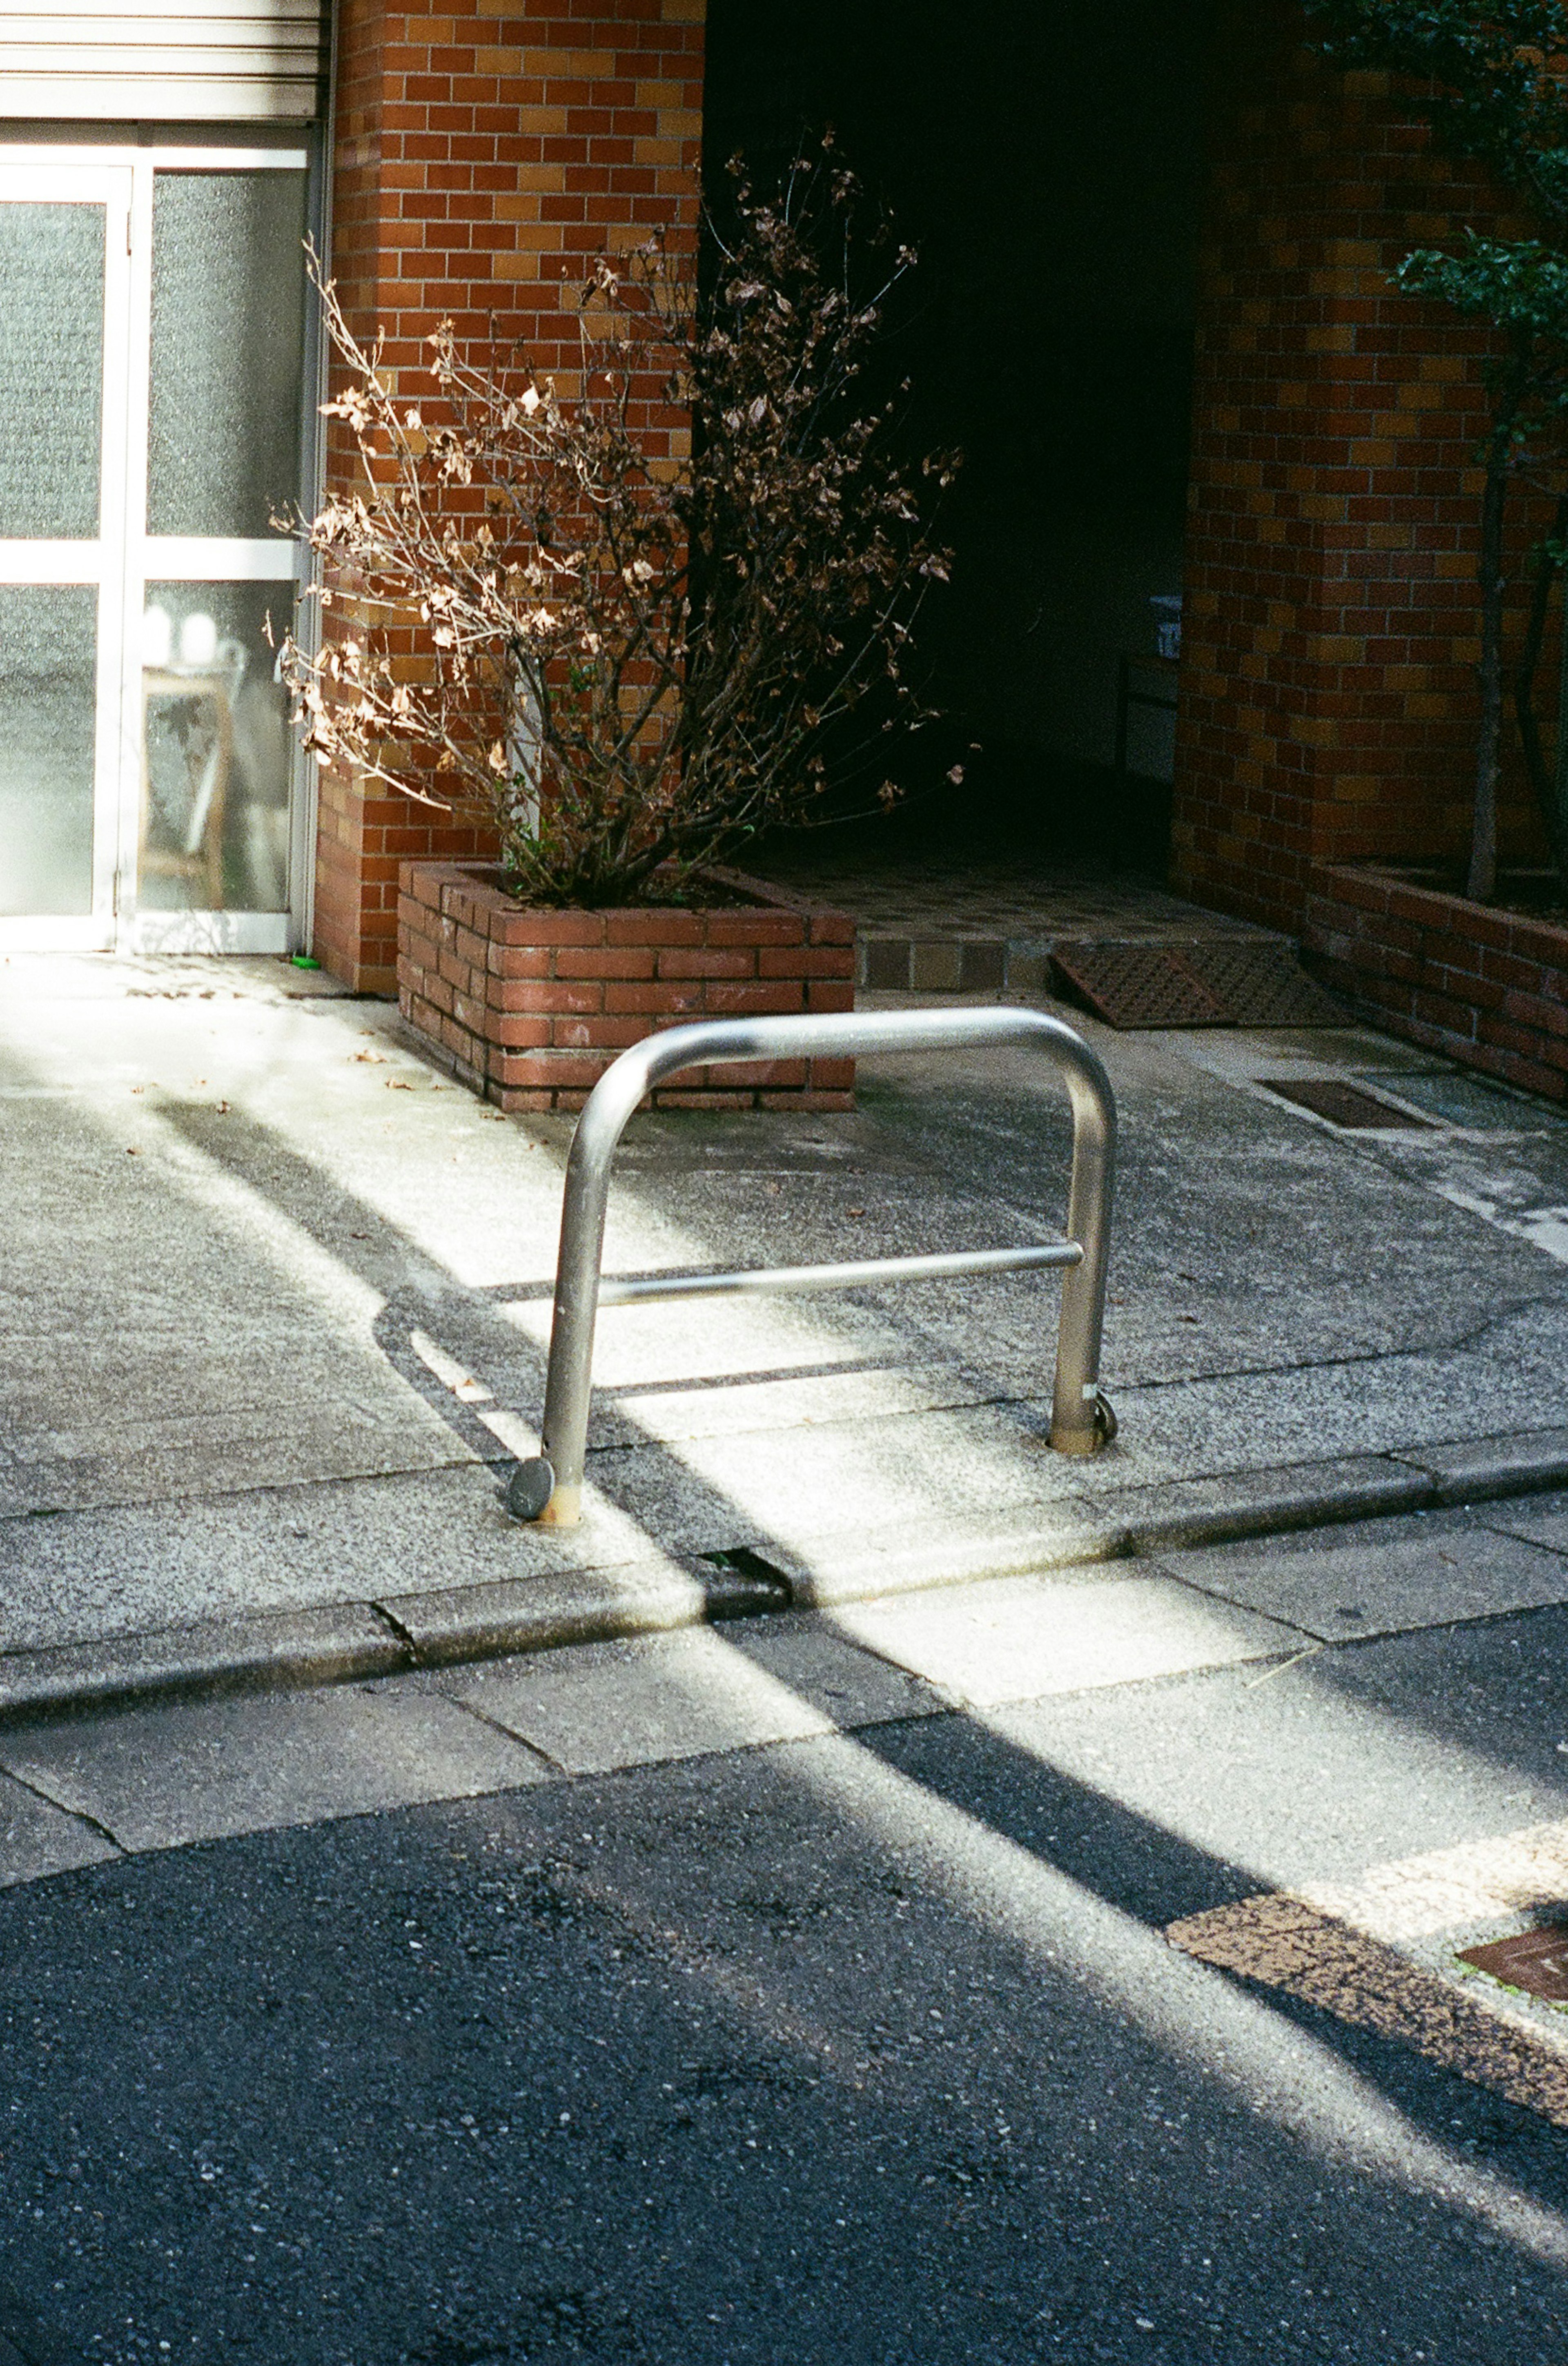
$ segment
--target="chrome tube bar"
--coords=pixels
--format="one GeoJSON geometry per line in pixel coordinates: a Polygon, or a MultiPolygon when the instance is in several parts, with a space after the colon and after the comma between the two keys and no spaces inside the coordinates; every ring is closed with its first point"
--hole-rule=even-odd
{"type": "MultiPolygon", "coordinates": [[[[1016,1008],[989,1007],[809,1015],[698,1022],[659,1031],[620,1055],[596,1085],[579,1120],[569,1157],[565,1184],[540,1456],[518,1465],[508,1497],[517,1515],[567,1527],[581,1518],[596,1310],[615,1290],[661,1296],[699,1294],[644,1284],[601,1285],[601,1268],[611,1165],[626,1121],[649,1092],[676,1071],[727,1063],[907,1053],[954,1053],[1009,1045],[1040,1053],[1061,1073],[1072,1104],[1073,1152],[1064,1245],[1036,1252],[978,1252],[971,1258],[867,1261],[900,1269],[893,1276],[856,1265],[815,1269],[863,1279],[914,1279],[910,1266],[928,1263],[945,1270],[985,1270],[977,1259],[1029,1256],[1032,1262],[1065,1264],[1050,1443],[1066,1454],[1095,1453],[1114,1435],[1114,1419],[1099,1388],[1099,1363],[1109,1245],[1115,1127],[1115,1104],[1104,1066],[1089,1045],[1070,1028],[1045,1013],[1016,1008]]],[[[764,1286],[742,1275],[710,1278],[739,1288],[764,1286]]]]}
{"type": "Polygon", "coordinates": [[[600,1280],[600,1306],[656,1302],[703,1296],[776,1292],[795,1293],[866,1285],[933,1279],[973,1273],[995,1273],[1080,1264],[1083,1253],[1079,1244],[1066,1242],[1001,1249],[933,1254],[798,1267],[769,1268],[600,1280]]]}

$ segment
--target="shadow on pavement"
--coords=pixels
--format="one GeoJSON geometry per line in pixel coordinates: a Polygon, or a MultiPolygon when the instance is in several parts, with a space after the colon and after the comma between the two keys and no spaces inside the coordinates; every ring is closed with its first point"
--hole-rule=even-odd
{"type": "Polygon", "coordinates": [[[84,2360],[250,2359],[283,2366],[504,2366],[542,2359],[1016,2366],[1016,2360],[1469,2360],[1491,2366],[1562,2353],[1565,2237],[1518,2190],[1555,2209],[1563,2180],[1550,2133],[1440,2074],[1247,1995],[1173,1955],[1136,1920],[1223,1891],[1231,1877],[955,1719],[150,1856],[0,1897],[12,2271],[84,2360]],[[1467,2165],[1486,2147],[1507,2153],[1506,2191],[1467,2165]]]}
{"type": "MultiPolygon", "coordinates": [[[[803,1744],[152,1855],[0,1894],[0,2068],[11,2110],[1,2167],[17,2282],[73,2357],[327,2366],[515,2366],[533,2359],[916,2366],[1065,2360],[1513,2362],[1564,2352],[1567,2174],[1553,2130],[1397,2047],[1197,1967],[1163,1946],[1164,1922],[1257,1889],[1256,1877],[957,1714],[803,1744]]],[[[469,1445],[472,1418],[407,1347],[419,1326],[463,1359],[537,1376],[538,1356],[488,1304],[259,1126],[164,1104],[164,1113],[387,1295],[381,1348],[469,1445]]],[[[1434,1730],[1483,1714],[1427,1698],[1434,1730]]],[[[1486,1746],[1505,1764],[1529,1737],[1497,1729],[1486,1746]]],[[[1151,1716],[1174,1713],[1170,1685],[1147,1692],[1151,1716]]]]}

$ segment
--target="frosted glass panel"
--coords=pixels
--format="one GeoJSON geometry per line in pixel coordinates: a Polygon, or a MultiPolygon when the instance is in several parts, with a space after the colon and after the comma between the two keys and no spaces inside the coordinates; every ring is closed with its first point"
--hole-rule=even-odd
{"type": "Polygon", "coordinates": [[[154,179],[148,533],[158,535],[254,537],[269,534],[273,512],[288,509],[299,498],[305,284],[306,181],[302,173],[270,171],[158,174],[154,179]]]}
{"type": "Polygon", "coordinates": [[[291,584],[150,583],[141,625],[144,720],[143,806],[139,897],[143,908],[282,912],[288,906],[291,735],[285,693],[273,678],[276,653],[265,632],[270,612],[275,640],[280,640],[294,614],[291,584]]]}
{"type": "Polygon", "coordinates": [[[96,589],[0,585],[0,916],[83,915],[91,910],[96,614],[96,589]]]}
{"type": "Polygon", "coordinates": [[[39,202],[0,202],[0,537],[96,538],[98,535],[105,275],[105,208],[98,205],[39,202]]]}

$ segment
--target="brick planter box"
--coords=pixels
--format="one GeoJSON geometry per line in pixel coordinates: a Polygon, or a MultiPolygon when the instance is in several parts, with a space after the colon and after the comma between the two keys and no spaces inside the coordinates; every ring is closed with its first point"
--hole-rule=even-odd
{"type": "Polygon", "coordinates": [[[1461,1064],[1554,1099],[1568,1099],[1568,928],[1477,905],[1424,882],[1416,872],[1347,865],[1313,873],[1302,942],[1313,973],[1366,1008],[1387,1031],[1461,1064]]]}
{"type": "MultiPolygon", "coordinates": [[[[738,873],[713,874],[733,903],[700,909],[554,910],[520,905],[501,890],[493,866],[410,862],[400,872],[398,968],[400,1009],[453,1074],[505,1111],[577,1110],[616,1053],[657,1030],[694,1020],[850,1010],[853,1004],[854,924],[849,915],[819,910],[738,873]]],[[[652,1097],[663,1107],[845,1109],[853,1107],[853,1062],[816,1060],[716,1066],[680,1073],[652,1097]]]]}

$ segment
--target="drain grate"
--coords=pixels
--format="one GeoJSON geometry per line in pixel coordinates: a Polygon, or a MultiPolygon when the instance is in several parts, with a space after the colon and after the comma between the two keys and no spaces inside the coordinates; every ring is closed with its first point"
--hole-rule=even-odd
{"type": "Polygon", "coordinates": [[[1483,1972],[1502,1983],[1551,2002],[1568,2002],[1568,1926],[1551,1925],[1461,1952],[1458,1960],[1483,1972]]]}
{"type": "Polygon", "coordinates": [[[1187,1028],[1211,1026],[1281,1027],[1340,1026],[1346,1022],[1343,1008],[1301,971],[1292,947],[1274,940],[1177,940],[1166,943],[1059,941],[1051,948],[1054,969],[1073,997],[1118,1029],[1187,1028]]]}
{"type": "Polygon", "coordinates": [[[1346,1130],[1433,1130],[1432,1121],[1391,1107],[1388,1103],[1355,1087],[1333,1080],[1292,1080],[1266,1077],[1256,1080],[1268,1091],[1346,1130]]]}

